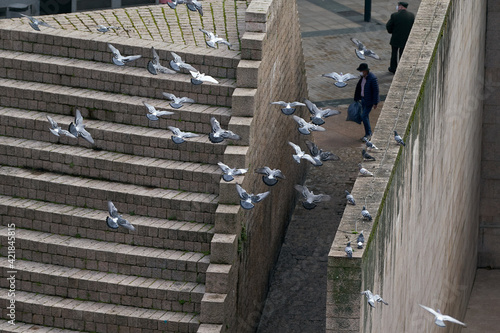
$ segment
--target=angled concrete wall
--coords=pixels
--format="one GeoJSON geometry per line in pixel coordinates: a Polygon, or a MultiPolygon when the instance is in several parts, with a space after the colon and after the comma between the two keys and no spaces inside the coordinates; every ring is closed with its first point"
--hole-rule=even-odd
{"type": "MultiPolygon", "coordinates": [[[[374,173],[374,178],[358,178],[352,192],[358,202],[365,204],[374,217],[374,222],[362,222],[359,206],[347,207],[329,255],[327,310],[327,332],[437,332],[441,329],[434,324],[432,315],[419,307],[420,303],[440,310],[459,319],[463,319],[475,273],[477,258],[482,119],[486,1],[450,0],[425,0],[421,3],[411,35],[374,132],[373,142],[382,149],[376,162],[364,164],[374,173]],[[346,240],[356,240],[355,229],[365,231],[367,242],[362,250],[354,249],[353,259],[346,258],[344,251],[346,240]],[[369,307],[359,292],[368,289],[381,295],[390,306],[378,304],[374,310],[369,307]],[[393,130],[398,130],[406,142],[406,147],[396,146],[394,139],[393,130]]],[[[459,332],[461,327],[449,324],[446,332],[459,332]]]]}

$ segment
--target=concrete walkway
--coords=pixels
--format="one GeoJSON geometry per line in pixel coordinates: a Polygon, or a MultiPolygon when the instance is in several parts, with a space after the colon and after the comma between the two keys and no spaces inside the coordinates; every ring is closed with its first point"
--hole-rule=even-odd
{"type": "Polygon", "coordinates": [[[500,269],[491,270],[485,269],[477,269],[476,276],[467,311],[464,322],[467,324],[467,328],[462,329],[462,332],[473,333],[493,333],[500,332],[500,269]]]}

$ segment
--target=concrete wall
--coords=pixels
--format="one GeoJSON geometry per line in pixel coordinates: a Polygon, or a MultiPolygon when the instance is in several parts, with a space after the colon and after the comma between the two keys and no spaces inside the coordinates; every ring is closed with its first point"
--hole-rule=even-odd
{"type": "MultiPolygon", "coordinates": [[[[463,320],[475,273],[477,258],[483,91],[486,1],[450,0],[425,0],[421,3],[411,35],[374,132],[373,142],[384,150],[377,153],[378,161],[365,164],[376,175],[372,178],[358,178],[352,192],[358,202],[365,204],[374,217],[374,222],[361,222],[360,206],[347,207],[329,255],[327,310],[327,332],[443,332],[434,324],[432,315],[419,307],[419,303],[435,308],[463,320]],[[357,229],[365,231],[368,242],[363,250],[355,250],[352,259],[347,259],[343,250],[347,239],[353,240],[358,236],[352,232],[357,229]],[[371,309],[359,292],[368,289],[380,295],[390,304],[371,309]],[[393,130],[397,130],[406,140],[406,147],[397,146],[393,138],[393,130]]],[[[458,332],[461,328],[457,325],[449,324],[446,332],[458,332]]]]}
{"type": "Polygon", "coordinates": [[[496,56],[500,49],[500,0],[488,0],[485,70],[485,96],[483,116],[483,137],[481,183],[481,201],[480,234],[478,266],[485,267],[500,268],[500,220],[498,216],[498,202],[500,198],[500,149],[498,143],[498,134],[500,130],[500,115],[499,111],[500,103],[500,78],[499,74],[500,64],[496,56]]]}
{"type": "MultiPolygon", "coordinates": [[[[251,2],[246,11],[246,27],[241,42],[241,60],[237,69],[237,87],[232,96],[232,115],[228,128],[245,138],[226,148],[223,161],[230,166],[250,168],[248,173],[228,183],[221,181],[218,213],[216,217],[215,232],[211,246],[211,264],[207,273],[207,294],[202,303],[201,322],[212,324],[201,327],[225,330],[229,332],[253,332],[257,327],[264,305],[270,274],[279,252],[287,222],[290,218],[295,202],[296,192],[293,185],[301,183],[305,172],[306,163],[296,164],[292,158],[293,150],[286,142],[291,141],[307,149],[297,130],[297,125],[291,116],[285,116],[277,105],[269,105],[274,101],[301,101],[308,96],[298,17],[295,1],[285,0],[264,0],[251,2]],[[249,211],[241,210],[235,187],[236,182],[250,193],[272,192],[269,196],[249,211]],[[281,169],[286,178],[273,187],[266,186],[259,175],[254,173],[255,168],[264,166],[281,169]]],[[[295,114],[305,118],[309,112],[305,107],[299,107],[295,114]]]]}

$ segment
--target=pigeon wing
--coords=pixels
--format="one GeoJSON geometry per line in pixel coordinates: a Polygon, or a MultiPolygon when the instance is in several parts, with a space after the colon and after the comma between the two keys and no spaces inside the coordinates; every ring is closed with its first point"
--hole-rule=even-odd
{"type": "Polygon", "coordinates": [[[269,175],[270,175],[271,171],[272,170],[268,167],[266,166],[264,167],[255,169],[255,172],[260,174],[269,175]]]}
{"type": "Polygon", "coordinates": [[[156,114],[158,116],[162,116],[173,115],[174,113],[174,112],[163,110],[161,111],[157,111],[156,114]]]}
{"type": "Polygon", "coordinates": [[[214,133],[218,132],[222,130],[220,126],[220,124],[215,117],[213,117],[210,119],[212,130],[214,133]]]}
{"type": "Polygon", "coordinates": [[[342,76],[343,81],[347,81],[352,79],[356,79],[360,77],[350,73],[347,73],[342,76]]]}
{"type": "Polygon", "coordinates": [[[203,77],[203,81],[210,82],[216,84],[220,83],[216,80],[216,79],[211,76],[207,75],[204,75],[203,77]]]}
{"type": "Polygon", "coordinates": [[[132,55],[134,56],[129,56],[123,57],[123,61],[126,62],[130,62],[138,59],[142,57],[142,55],[132,55]]]}
{"type": "Polygon", "coordinates": [[[248,200],[246,199],[250,198],[250,197],[246,191],[238,184],[236,184],[236,189],[240,198],[243,200],[248,200]]]}
{"type": "Polygon", "coordinates": [[[180,136],[182,133],[182,131],[178,128],[171,126],[167,126],[168,129],[176,136],[180,136]]]}
{"type": "Polygon", "coordinates": [[[48,116],[46,116],[50,124],[53,129],[57,129],[59,127],[57,123],[57,122],[54,121],[51,117],[47,115],[48,116]]]}
{"type": "Polygon", "coordinates": [[[261,201],[265,198],[270,194],[270,191],[269,191],[255,195],[252,195],[251,197],[251,201],[255,203],[257,203],[261,201]]]}
{"type": "Polygon", "coordinates": [[[316,156],[319,155],[320,152],[316,144],[308,140],[305,140],[306,144],[312,156],[316,156]]]}
{"type": "Polygon", "coordinates": [[[336,72],[334,72],[330,73],[324,74],[321,76],[331,78],[337,81],[340,81],[341,80],[341,76],[336,72]]]}
{"type": "Polygon", "coordinates": [[[163,92],[163,94],[162,92],[163,96],[170,100],[174,101],[176,98],[176,96],[174,94],[170,93],[163,92]]]}
{"type": "Polygon", "coordinates": [[[466,326],[466,324],[452,317],[447,315],[443,315],[443,317],[442,315],[443,321],[447,321],[451,322],[465,326],[466,326]]]}
{"type": "Polygon", "coordinates": [[[187,97],[183,97],[179,99],[180,103],[195,103],[195,100],[187,97]]]}
{"type": "Polygon", "coordinates": [[[276,102],[272,102],[269,104],[278,105],[285,107],[287,106],[287,103],[283,101],[278,101],[276,102]]]}
{"type": "Polygon", "coordinates": [[[228,166],[221,162],[218,162],[218,164],[221,169],[224,173],[228,173],[230,169],[228,166]]]}
{"type": "Polygon", "coordinates": [[[240,136],[229,130],[224,130],[221,136],[224,138],[235,140],[240,140],[241,138],[240,136]]]}
{"type": "Polygon", "coordinates": [[[183,132],[182,136],[186,138],[199,137],[199,135],[191,132],[183,132]]]}
{"type": "Polygon", "coordinates": [[[154,107],[151,105],[145,102],[143,102],[144,106],[146,106],[148,110],[149,113],[154,114],[156,113],[156,111],[155,107],[154,107]]]}
{"type": "Polygon", "coordinates": [[[291,108],[292,107],[301,106],[305,106],[305,104],[300,102],[294,102],[290,103],[291,108]]]}
{"type": "Polygon", "coordinates": [[[331,116],[340,114],[341,112],[337,110],[329,109],[326,109],[322,110],[322,116],[325,117],[329,117],[331,116]]]}
{"type": "Polygon", "coordinates": [[[305,99],[305,103],[310,112],[313,116],[316,115],[316,114],[319,110],[317,106],[309,100],[305,99]]]}
{"type": "Polygon", "coordinates": [[[108,211],[111,217],[116,218],[120,216],[118,213],[118,211],[115,206],[111,201],[108,201],[108,211]]]}
{"type": "Polygon", "coordinates": [[[108,47],[112,52],[115,58],[121,58],[121,54],[119,50],[112,45],[108,43],[107,45],[108,47]]]}
{"type": "Polygon", "coordinates": [[[160,60],[159,56],[156,51],[154,47],[151,48],[153,59],[154,60],[152,60],[155,65],[160,65],[160,60]]]}
{"type": "Polygon", "coordinates": [[[423,305],[419,304],[419,306],[420,306],[435,316],[441,315],[433,309],[423,305]]]}
{"type": "Polygon", "coordinates": [[[307,122],[302,118],[298,116],[294,115],[293,114],[293,118],[299,125],[299,126],[303,127],[306,126],[307,122]]]}
{"type": "Polygon", "coordinates": [[[81,136],[87,141],[92,144],[94,144],[94,141],[91,135],[88,131],[83,128],[80,131],[80,136],[81,136]]]}

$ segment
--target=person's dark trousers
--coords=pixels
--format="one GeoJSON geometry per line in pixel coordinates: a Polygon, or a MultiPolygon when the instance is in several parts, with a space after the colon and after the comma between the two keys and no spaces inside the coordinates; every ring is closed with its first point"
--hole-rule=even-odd
{"type": "Polygon", "coordinates": [[[401,58],[403,53],[404,48],[405,47],[401,48],[394,46],[390,46],[392,47],[392,51],[390,64],[389,71],[393,72],[394,73],[396,71],[398,63],[398,50],[399,52],[399,59],[401,58]]]}
{"type": "Polygon", "coordinates": [[[362,112],[361,119],[363,123],[365,130],[365,137],[371,137],[372,133],[369,118],[369,114],[371,111],[373,106],[372,105],[368,107],[365,103],[364,98],[362,98],[362,112]]]}

